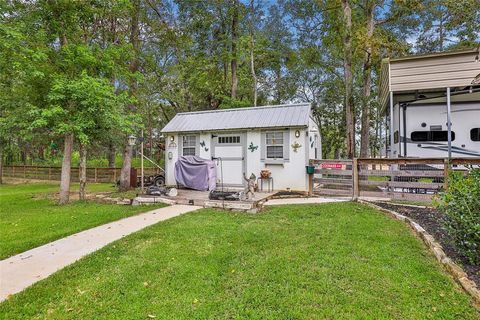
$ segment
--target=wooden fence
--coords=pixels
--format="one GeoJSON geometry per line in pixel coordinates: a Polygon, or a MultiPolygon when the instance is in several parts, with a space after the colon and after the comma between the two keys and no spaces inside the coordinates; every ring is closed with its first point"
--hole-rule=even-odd
{"type": "MultiPolygon", "coordinates": [[[[4,166],[2,174],[3,177],[45,180],[60,180],[61,172],[61,167],[53,166],[4,166]]],[[[87,181],[92,182],[103,182],[114,183],[119,179],[121,168],[87,168],[87,181]]],[[[79,167],[71,167],[71,181],[79,182],[79,167]]],[[[144,172],[145,176],[154,175],[160,173],[160,169],[156,168],[144,168],[144,172]]]]}
{"type": "Polygon", "coordinates": [[[450,169],[467,173],[471,167],[480,167],[480,158],[456,158],[452,159],[430,158],[417,159],[411,158],[386,159],[382,158],[368,158],[366,159],[342,160],[310,160],[310,165],[315,167],[314,173],[311,178],[310,191],[312,193],[323,195],[350,196],[353,198],[368,197],[422,201],[431,201],[434,195],[441,189],[447,188],[448,176],[450,169]]]}

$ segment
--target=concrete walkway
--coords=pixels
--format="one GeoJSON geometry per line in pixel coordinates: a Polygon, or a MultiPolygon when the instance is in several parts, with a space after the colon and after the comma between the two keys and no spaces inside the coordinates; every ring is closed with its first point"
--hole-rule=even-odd
{"type": "Polygon", "coordinates": [[[161,208],[106,224],[69,236],[0,261],[0,301],[5,300],[8,296],[19,292],[39,281],[46,278],[55,272],[112,242],[146,227],[179,215],[199,209],[200,207],[196,206],[182,205],[175,205],[169,207],[161,208]]]}
{"type": "Polygon", "coordinates": [[[339,197],[335,198],[325,197],[311,197],[307,198],[292,198],[272,199],[264,203],[264,206],[285,205],[292,204],[316,204],[336,202],[342,202],[349,201],[352,199],[349,197],[339,197]]]}

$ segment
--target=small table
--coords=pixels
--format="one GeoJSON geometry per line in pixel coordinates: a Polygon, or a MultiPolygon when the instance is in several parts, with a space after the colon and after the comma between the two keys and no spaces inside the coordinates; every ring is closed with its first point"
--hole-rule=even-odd
{"type": "Polygon", "coordinates": [[[272,192],[274,190],[274,186],[273,179],[272,177],[266,178],[258,177],[260,178],[257,178],[257,186],[259,186],[261,192],[262,190],[263,192],[263,185],[264,181],[268,181],[268,192],[272,192]],[[260,181],[260,185],[258,182],[258,181],[260,181]]]}

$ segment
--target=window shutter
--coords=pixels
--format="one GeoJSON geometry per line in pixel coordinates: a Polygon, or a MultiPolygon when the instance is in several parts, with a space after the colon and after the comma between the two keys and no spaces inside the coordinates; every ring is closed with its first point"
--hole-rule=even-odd
{"type": "Polygon", "coordinates": [[[266,134],[265,132],[261,132],[260,152],[261,156],[261,160],[264,161],[265,161],[266,157],[266,134]]]}
{"type": "Polygon", "coordinates": [[[195,156],[200,156],[200,137],[199,135],[195,135],[195,156]]]}
{"type": "Polygon", "coordinates": [[[284,156],[284,160],[288,161],[290,157],[290,131],[288,128],[286,131],[285,129],[283,133],[284,143],[284,151],[283,149],[284,156]]]}
{"type": "Polygon", "coordinates": [[[178,135],[178,139],[179,139],[178,143],[179,149],[178,156],[183,156],[183,137],[182,135],[178,135]]]}

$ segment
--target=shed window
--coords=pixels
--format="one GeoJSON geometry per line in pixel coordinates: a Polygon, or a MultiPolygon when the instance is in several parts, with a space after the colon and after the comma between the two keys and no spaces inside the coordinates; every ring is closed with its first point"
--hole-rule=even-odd
{"type": "Polygon", "coordinates": [[[270,159],[283,159],[284,140],[283,136],[283,132],[270,132],[266,133],[266,157],[270,159]]]}
{"type": "MultiPolygon", "coordinates": [[[[415,142],[444,142],[448,141],[448,131],[440,131],[433,130],[435,131],[416,131],[412,132],[411,136],[411,140],[415,142]]],[[[451,132],[453,142],[455,139],[455,132],[451,132]]]]}
{"type": "Polygon", "coordinates": [[[220,136],[222,137],[218,137],[218,143],[221,144],[232,144],[240,143],[240,136],[220,136]]]}
{"type": "Polygon", "coordinates": [[[182,143],[182,155],[185,156],[195,156],[196,154],[196,136],[192,135],[188,136],[183,136],[182,143]]]}
{"type": "Polygon", "coordinates": [[[480,141],[480,128],[474,128],[470,130],[470,136],[472,141],[480,141]]]}

